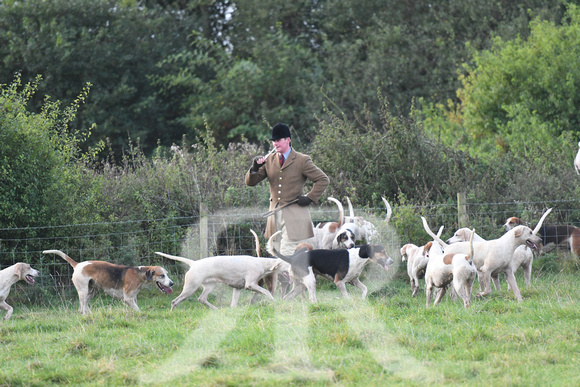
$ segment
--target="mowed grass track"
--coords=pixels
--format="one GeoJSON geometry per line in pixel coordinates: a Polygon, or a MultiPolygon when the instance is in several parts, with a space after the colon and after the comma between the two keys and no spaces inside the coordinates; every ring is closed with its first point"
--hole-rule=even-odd
{"type": "Polygon", "coordinates": [[[580,294],[577,263],[568,259],[562,270],[552,263],[549,270],[535,270],[532,288],[525,289],[521,275],[517,277],[525,301],[518,303],[504,281],[503,288],[484,300],[474,300],[470,310],[464,310],[460,301],[452,302],[447,295],[438,307],[426,309],[424,292],[411,299],[409,285],[401,267],[395,277],[386,280],[366,279],[371,294],[367,300],[361,300],[359,290],[349,286],[351,300],[340,299],[338,290],[327,283],[319,287],[319,303],[312,305],[305,299],[265,301],[249,306],[250,293],[245,291],[237,309],[229,309],[231,292],[224,287],[212,301],[223,307],[215,312],[196,302],[197,295],[170,312],[170,301],[177,295],[165,296],[153,289],[142,292],[138,300],[142,313],[132,312],[120,302],[103,295],[92,302],[93,315],[85,318],[77,313],[78,301],[75,294],[42,307],[13,304],[15,311],[11,321],[0,321],[0,385],[241,385],[456,385],[580,385],[580,294]]]}

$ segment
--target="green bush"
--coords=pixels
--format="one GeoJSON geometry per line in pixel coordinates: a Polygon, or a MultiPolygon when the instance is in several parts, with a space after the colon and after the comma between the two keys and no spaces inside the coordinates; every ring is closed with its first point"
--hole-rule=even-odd
{"type": "Polygon", "coordinates": [[[512,40],[506,40],[496,37],[490,50],[473,51],[473,62],[464,65],[465,75],[460,77],[463,87],[457,92],[460,102],[457,106],[450,102],[446,109],[443,105],[426,107],[425,112],[429,131],[440,135],[444,143],[467,150],[472,154],[491,159],[510,152],[527,159],[533,155],[540,157],[542,149],[551,143],[562,148],[562,154],[573,158],[580,120],[577,107],[580,101],[580,94],[576,85],[580,82],[580,70],[576,64],[580,51],[580,11],[577,5],[569,4],[562,24],[537,18],[530,23],[530,36],[526,38],[518,37],[512,40]],[[576,140],[572,140],[573,148],[568,147],[570,137],[565,133],[571,133],[576,140]]]}
{"type": "Polygon", "coordinates": [[[91,188],[87,181],[83,181],[83,166],[89,154],[80,154],[78,144],[90,135],[90,130],[83,132],[72,132],[68,130],[69,125],[75,118],[76,111],[88,93],[88,86],[71,106],[61,110],[60,103],[46,99],[41,112],[37,114],[27,111],[27,103],[36,91],[40,77],[36,81],[22,86],[19,75],[12,84],[0,86],[0,171],[2,178],[0,189],[0,228],[28,227],[69,222],[77,209],[70,204],[78,191],[90,192],[91,188]]]}
{"type": "Polygon", "coordinates": [[[391,114],[386,100],[379,96],[381,102],[380,121],[376,123],[368,110],[364,110],[362,115],[354,121],[348,119],[346,114],[336,114],[330,109],[326,109],[326,117],[319,120],[319,127],[311,152],[316,164],[324,170],[330,178],[331,184],[330,194],[336,197],[350,196],[353,202],[365,205],[381,206],[381,196],[393,199],[402,193],[414,203],[428,203],[442,201],[466,188],[473,179],[473,175],[478,173],[476,161],[427,137],[421,122],[417,120],[412,110],[409,118],[391,114]]]}

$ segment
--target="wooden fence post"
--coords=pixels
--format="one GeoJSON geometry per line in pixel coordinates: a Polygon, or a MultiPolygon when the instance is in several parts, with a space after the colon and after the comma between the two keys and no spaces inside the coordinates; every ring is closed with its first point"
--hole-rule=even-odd
{"type": "Polygon", "coordinates": [[[200,250],[200,259],[208,257],[208,211],[207,204],[203,203],[200,203],[200,217],[199,228],[200,250]]]}
{"type": "Polygon", "coordinates": [[[458,228],[468,227],[468,224],[467,206],[466,203],[467,201],[465,192],[458,192],[457,195],[458,218],[458,228]]]}

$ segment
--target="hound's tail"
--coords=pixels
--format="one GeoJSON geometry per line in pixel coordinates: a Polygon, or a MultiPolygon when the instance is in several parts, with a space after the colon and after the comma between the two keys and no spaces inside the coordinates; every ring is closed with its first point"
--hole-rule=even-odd
{"type": "Polygon", "coordinates": [[[330,201],[333,201],[338,206],[339,210],[339,218],[338,227],[341,227],[344,223],[344,211],[342,203],[338,200],[332,197],[331,197],[326,198],[330,201]]]}
{"type": "Polygon", "coordinates": [[[539,222],[534,229],[533,232],[534,235],[538,235],[537,234],[541,227],[545,219],[549,214],[551,212],[552,208],[549,208],[543,215],[540,220],[539,222]]]}
{"type": "Polygon", "coordinates": [[[63,258],[65,260],[74,268],[77,266],[78,262],[77,262],[61,251],[59,250],[46,250],[41,253],[46,254],[56,254],[63,258]]]}
{"type": "Polygon", "coordinates": [[[442,240],[441,241],[440,237],[442,231],[442,228],[440,228],[439,233],[439,235],[434,234],[429,227],[427,222],[425,218],[422,216],[421,217],[425,231],[438,243],[440,244],[442,248],[445,248],[448,244],[442,240]]]}
{"type": "Polygon", "coordinates": [[[266,246],[267,251],[274,257],[280,258],[281,259],[289,263],[292,263],[292,257],[289,257],[282,254],[274,247],[272,242],[276,239],[278,235],[282,233],[282,231],[278,231],[272,235],[268,240],[266,246]]]}
{"type": "Polygon", "coordinates": [[[257,257],[261,257],[260,251],[260,247],[258,235],[256,234],[254,230],[250,229],[250,232],[253,234],[255,242],[256,248],[257,257]]]}
{"type": "Polygon", "coordinates": [[[382,199],[387,209],[385,220],[386,223],[388,223],[392,215],[392,209],[390,205],[387,200],[383,197],[382,198],[382,199]]]}
{"type": "Polygon", "coordinates": [[[474,255],[473,240],[475,233],[475,229],[472,229],[471,232],[470,241],[469,239],[470,245],[470,253],[468,257],[471,260],[473,260],[474,255]]]}
{"type": "Polygon", "coordinates": [[[191,267],[196,262],[193,260],[182,257],[171,255],[160,252],[155,252],[155,254],[159,255],[166,258],[178,261],[185,263],[189,266],[191,267]]]}
{"type": "Polygon", "coordinates": [[[354,220],[354,212],[352,204],[348,196],[346,196],[347,204],[348,202],[349,214],[349,218],[351,219],[351,223],[353,218],[354,220]]]}

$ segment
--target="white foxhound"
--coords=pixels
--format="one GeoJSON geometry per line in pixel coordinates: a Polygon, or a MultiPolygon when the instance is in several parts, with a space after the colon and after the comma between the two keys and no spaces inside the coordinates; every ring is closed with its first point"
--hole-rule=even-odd
{"type": "Polygon", "coordinates": [[[0,308],[6,310],[7,312],[4,318],[6,320],[10,319],[14,309],[8,304],[5,301],[9,294],[13,284],[20,280],[23,280],[31,285],[35,283],[34,277],[38,276],[39,272],[31,267],[29,264],[20,262],[0,271],[0,308]]]}

